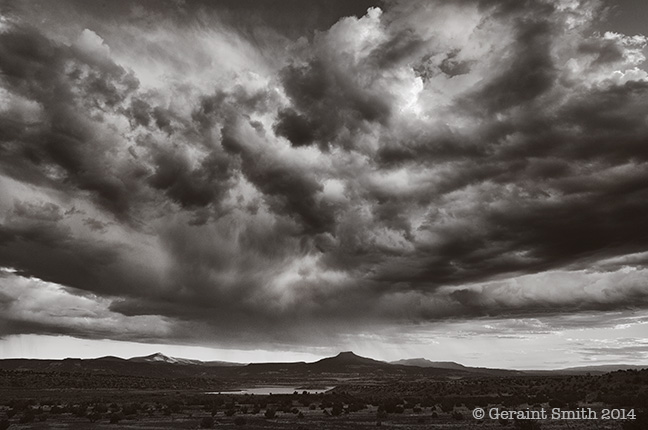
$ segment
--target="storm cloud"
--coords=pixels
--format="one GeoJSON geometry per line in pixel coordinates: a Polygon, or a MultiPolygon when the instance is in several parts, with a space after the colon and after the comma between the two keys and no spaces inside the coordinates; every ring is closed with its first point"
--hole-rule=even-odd
{"type": "Polygon", "coordinates": [[[648,74],[644,69],[646,36],[599,30],[608,11],[601,1],[392,1],[356,4],[283,1],[275,10],[251,1],[244,15],[236,2],[116,2],[105,15],[100,2],[61,1],[60,8],[43,2],[9,3],[0,20],[0,267],[1,333],[61,333],[81,337],[149,341],[153,339],[234,346],[280,343],[319,345],[372,328],[485,318],[536,318],[648,309],[646,272],[648,193],[648,74]]]}

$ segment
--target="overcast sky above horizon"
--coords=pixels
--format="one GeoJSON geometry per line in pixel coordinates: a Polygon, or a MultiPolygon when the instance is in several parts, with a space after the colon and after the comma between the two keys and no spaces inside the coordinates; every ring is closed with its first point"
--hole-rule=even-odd
{"type": "Polygon", "coordinates": [[[180,357],[247,362],[316,359],[345,350],[383,360],[415,357],[508,368],[554,368],[596,363],[648,363],[648,74],[645,61],[648,7],[642,1],[554,0],[362,0],[36,1],[5,1],[0,8],[0,357],[131,356],[160,352],[180,357]]]}

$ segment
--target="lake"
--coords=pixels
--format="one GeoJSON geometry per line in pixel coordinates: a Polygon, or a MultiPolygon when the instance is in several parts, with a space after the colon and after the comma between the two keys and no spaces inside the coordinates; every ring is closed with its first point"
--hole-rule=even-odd
{"type": "Polygon", "coordinates": [[[264,386],[260,387],[244,388],[239,390],[229,391],[208,392],[207,394],[251,394],[258,395],[281,394],[291,394],[296,391],[300,394],[305,391],[310,394],[316,394],[323,393],[336,387],[311,388],[282,386],[264,386]]]}

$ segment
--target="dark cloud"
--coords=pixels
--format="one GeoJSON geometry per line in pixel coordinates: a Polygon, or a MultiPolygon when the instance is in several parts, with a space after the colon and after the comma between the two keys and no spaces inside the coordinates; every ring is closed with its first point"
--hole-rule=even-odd
{"type": "MultiPolygon", "coordinates": [[[[70,243],[70,231],[62,227],[55,227],[45,224],[33,224],[28,226],[2,229],[2,260],[10,267],[18,267],[24,275],[33,276],[82,289],[86,288],[85,281],[93,280],[105,285],[105,281],[101,281],[101,276],[95,272],[97,268],[108,266],[118,257],[116,250],[109,250],[94,247],[90,244],[70,243]]],[[[109,291],[117,286],[107,285],[109,291]]]]}
{"type": "Polygon", "coordinates": [[[138,81],[131,73],[103,58],[96,58],[89,53],[57,44],[45,38],[32,28],[16,27],[0,35],[0,47],[4,59],[0,67],[9,90],[33,103],[40,117],[39,121],[13,128],[15,132],[5,136],[2,143],[3,163],[9,172],[24,178],[45,180],[44,175],[53,169],[60,169],[62,177],[48,182],[57,187],[61,179],[74,183],[79,189],[93,192],[98,200],[117,214],[126,214],[129,208],[126,186],[127,177],[118,178],[110,165],[110,140],[98,135],[94,119],[101,119],[102,114],[122,103],[127,95],[137,89],[138,81]],[[87,113],[88,109],[96,110],[96,118],[91,118],[87,113]]]}
{"type": "Polygon", "coordinates": [[[172,118],[169,111],[158,106],[153,109],[152,113],[152,117],[153,117],[158,128],[165,131],[169,134],[173,132],[173,127],[171,126],[171,122],[172,118]]]}
{"type": "Polygon", "coordinates": [[[138,99],[134,99],[131,103],[130,111],[130,115],[137,124],[145,127],[149,125],[151,118],[150,106],[145,101],[138,99]]]}
{"type": "Polygon", "coordinates": [[[241,168],[242,174],[263,193],[270,209],[280,214],[286,214],[296,219],[303,227],[305,233],[309,234],[327,231],[331,228],[334,220],[331,208],[322,203],[318,204],[315,199],[315,194],[323,188],[315,176],[306,171],[289,165],[273,155],[264,152],[255,146],[254,142],[245,142],[230,129],[222,129],[223,138],[222,144],[227,151],[239,155],[242,161],[241,168]]]}
{"type": "Polygon", "coordinates": [[[468,317],[526,317],[647,308],[645,289],[639,280],[645,269],[648,235],[641,231],[648,212],[646,73],[641,68],[645,37],[593,32],[593,17],[602,12],[594,1],[576,9],[561,2],[493,1],[388,2],[382,10],[350,5],[285,1],[274,5],[192,2],[181,5],[117,2],[108,11],[98,2],[65,2],[63,9],[77,11],[83,24],[65,27],[69,19],[54,13],[49,24],[36,29],[37,8],[15,4],[0,33],[0,206],[0,266],[17,269],[12,282],[39,279],[49,286],[41,292],[74,301],[77,295],[94,294],[98,329],[77,325],[76,319],[45,320],[39,309],[12,307],[11,331],[67,332],[82,336],[108,336],[101,318],[154,318],[169,322],[164,331],[146,330],[142,337],[202,338],[221,343],[313,342],[315,332],[347,334],[364,327],[468,317]]]}
{"type": "Polygon", "coordinates": [[[98,220],[91,218],[87,218],[84,220],[84,224],[85,224],[95,231],[102,232],[106,231],[107,224],[98,220]]]}
{"type": "Polygon", "coordinates": [[[314,30],[325,30],[335,23],[341,17],[354,15],[362,16],[368,8],[382,4],[382,0],[358,0],[351,2],[343,0],[333,0],[325,2],[317,0],[282,0],[269,3],[252,0],[220,0],[216,2],[208,0],[189,0],[180,2],[172,0],[165,0],[150,4],[146,2],[134,2],[126,0],[117,0],[108,5],[103,0],[68,0],[54,8],[46,1],[37,1],[28,7],[17,1],[11,0],[4,5],[7,11],[17,14],[32,14],[32,8],[44,10],[58,20],[68,20],[66,13],[74,13],[77,19],[91,19],[98,16],[107,21],[114,20],[122,21],[127,20],[139,25],[155,25],[162,19],[171,19],[175,25],[211,25],[217,20],[223,21],[237,30],[259,38],[259,43],[264,43],[262,37],[273,37],[272,33],[264,32],[265,27],[294,39],[301,36],[312,37],[314,30]]]}
{"type": "Polygon", "coordinates": [[[594,40],[592,41],[585,41],[580,47],[580,51],[586,54],[590,54],[595,55],[594,65],[617,62],[621,60],[624,52],[623,48],[618,45],[617,41],[613,40],[594,40]]]}
{"type": "Polygon", "coordinates": [[[308,119],[291,109],[287,109],[279,112],[278,116],[278,120],[274,128],[275,133],[286,138],[295,146],[303,146],[312,143],[314,136],[314,127],[308,119]]]}
{"type": "Polygon", "coordinates": [[[149,178],[149,182],[152,187],[165,191],[169,198],[188,208],[206,206],[213,202],[218,202],[228,190],[228,182],[232,175],[231,168],[227,160],[222,154],[214,153],[204,159],[200,166],[193,169],[183,153],[168,152],[160,147],[154,157],[155,173],[149,178]]]}
{"type": "Polygon", "coordinates": [[[371,59],[375,62],[375,66],[379,69],[388,69],[393,66],[397,66],[410,59],[425,49],[425,41],[420,38],[412,29],[405,29],[393,35],[390,35],[389,39],[379,46],[374,49],[371,53],[371,59]]]}
{"type": "MultiPolygon", "coordinates": [[[[390,108],[386,100],[381,97],[355,85],[346,76],[337,74],[334,70],[328,70],[333,67],[318,59],[315,59],[303,66],[288,65],[282,72],[282,82],[285,90],[295,106],[302,113],[291,116],[291,124],[287,124],[286,114],[280,116],[280,122],[277,131],[287,137],[286,133],[296,133],[295,127],[311,130],[308,134],[302,131],[300,137],[305,143],[312,140],[317,140],[321,148],[326,149],[331,143],[336,142],[343,131],[355,131],[363,127],[364,122],[384,122],[388,120],[390,108]]],[[[353,144],[347,141],[345,146],[353,144]]]]}
{"type": "Polygon", "coordinates": [[[537,18],[532,19],[521,19],[516,26],[515,44],[512,48],[513,52],[506,53],[510,60],[509,64],[504,57],[504,71],[485,85],[476,94],[468,96],[472,102],[481,101],[488,110],[488,114],[513,107],[523,103],[528,102],[545,93],[554,83],[556,73],[550,51],[553,33],[550,21],[537,18]]]}

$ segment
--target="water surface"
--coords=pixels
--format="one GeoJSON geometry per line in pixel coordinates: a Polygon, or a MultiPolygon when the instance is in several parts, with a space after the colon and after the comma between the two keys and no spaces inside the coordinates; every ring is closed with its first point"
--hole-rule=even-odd
{"type": "Polygon", "coordinates": [[[334,386],[317,388],[310,388],[286,386],[264,386],[260,387],[243,388],[239,390],[227,391],[221,391],[209,392],[206,394],[253,394],[257,395],[280,394],[293,394],[295,391],[300,394],[305,391],[309,394],[317,394],[326,392],[334,388],[334,386]]]}

